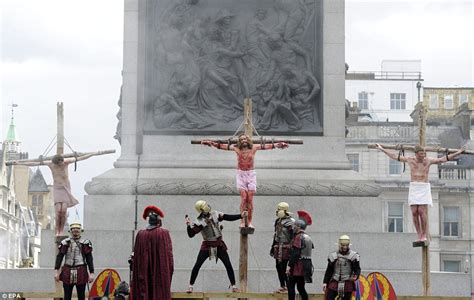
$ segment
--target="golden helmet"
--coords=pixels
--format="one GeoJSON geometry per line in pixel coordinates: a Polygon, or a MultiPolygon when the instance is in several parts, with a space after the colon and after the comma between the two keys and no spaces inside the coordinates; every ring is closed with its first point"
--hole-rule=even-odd
{"type": "Polygon", "coordinates": [[[289,204],[285,202],[280,202],[279,204],[278,202],[277,209],[277,210],[281,210],[288,211],[289,209],[289,204]]]}
{"type": "Polygon", "coordinates": [[[83,231],[82,226],[82,224],[78,221],[74,221],[70,223],[69,226],[69,231],[71,231],[73,229],[81,229],[79,230],[83,231]]]}
{"type": "Polygon", "coordinates": [[[339,237],[339,244],[342,245],[349,245],[350,243],[350,237],[347,235],[343,235],[339,237]]]}
{"type": "Polygon", "coordinates": [[[210,207],[207,203],[206,201],[202,200],[198,200],[195,204],[195,209],[200,213],[204,212],[208,212],[210,211],[210,207]]]}

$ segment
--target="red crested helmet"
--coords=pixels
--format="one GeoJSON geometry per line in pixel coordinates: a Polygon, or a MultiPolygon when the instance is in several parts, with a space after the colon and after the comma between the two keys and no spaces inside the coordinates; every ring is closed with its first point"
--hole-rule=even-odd
{"type": "Polygon", "coordinates": [[[312,218],[310,214],[306,211],[304,210],[297,211],[298,218],[303,220],[306,224],[307,225],[312,225],[312,218]]]}
{"type": "Polygon", "coordinates": [[[144,209],[143,214],[142,216],[145,221],[150,214],[151,213],[153,213],[157,215],[161,218],[165,217],[163,211],[159,208],[155,206],[151,205],[149,206],[148,206],[144,209]]]}

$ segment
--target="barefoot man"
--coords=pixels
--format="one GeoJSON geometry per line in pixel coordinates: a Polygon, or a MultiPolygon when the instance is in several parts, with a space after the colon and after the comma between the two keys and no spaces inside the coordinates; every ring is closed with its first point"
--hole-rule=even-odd
{"type": "Polygon", "coordinates": [[[64,235],[63,229],[66,223],[66,218],[67,208],[72,207],[79,203],[77,199],[72,195],[70,182],[68,176],[68,165],[76,161],[84,160],[96,154],[87,154],[73,158],[64,159],[61,155],[56,155],[50,160],[35,162],[27,162],[13,161],[12,165],[17,165],[36,166],[45,165],[49,167],[52,173],[53,179],[53,193],[55,210],[56,220],[56,236],[64,235]]]}
{"type": "Polygon", "coordinates": [[[394,152],[384,149],[380,144],[376,144],[376,147],[392,159],[407,163],[410,167],[411,178],[409,188],[408,203],[411,208],[414,223],[418,236],[418,241],[427,241],[427,205],[432,206],[431,187],[428,178],[429,169],[432,164],[440,164],[453,159],[464,152],[464,147],[454,153],[438,158],[430,158],[426,157],[426,153],[423,147],[418,144],[415,148],[415,157],[408,157],[400,156],[394,152]]]}
{"type": "MultiPolygon", "coordinates": [[[[237,155],[237,167],[236,184],[241,196],[241,202],[240,209],[241,213],[248,210],[248,222],[249,227],[252,227],[253,204],[253,197],[256,191],[256,174],[254,170],[254,157],[257,150],[271,150],[277,148],[283,149],[288,147],[288,144],[284,142],[263,144],[254,145],[249,137],[244,134],[238,136],[238,141],[236,145],[220,144],[220,143],[208,140],[203,140],[201,144],[210,146],[222,150],[234,151],[237,155]]],[[[243,218],[241,221],[240,227],[245,227],[243,218]]]]}

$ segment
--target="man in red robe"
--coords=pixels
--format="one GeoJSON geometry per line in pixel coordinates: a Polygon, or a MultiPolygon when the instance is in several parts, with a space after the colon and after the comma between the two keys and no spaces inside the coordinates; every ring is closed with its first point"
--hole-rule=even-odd
{"type": "Polygon", "coordinates": [[[136,237],[132,262],[131,300],[142,300],[147,299],[151,300],[160,299],[160,300],[171,299],[171,282],[174,269],[171,238],[168,230],[161,227],[161,220],[164,216],[163,212],[157,206],[149,206],[144,209],[143,218],[148,218],[149,226],[145,229],[139,231],[136,237]]]}

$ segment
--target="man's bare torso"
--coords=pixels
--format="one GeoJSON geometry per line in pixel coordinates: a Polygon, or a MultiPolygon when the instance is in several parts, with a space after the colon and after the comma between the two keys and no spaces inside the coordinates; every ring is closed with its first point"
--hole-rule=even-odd
{"type": "Polygon", "coordinates": [[[409,157],[407,161],[409,165],[411,172],[411,182],[428,182],[429,169],[431,165],[430,159],[425,157],[422,161],[420,161],[415,157],[409,157]]]}
{"type": "Polygon", "coordinates": [[[53,181],[54,185],[63,186],[68,186],[70,185],[68,177],[68,164],[66,163],[60,164],[62,165],[57,165],[53,163],[51,163],[47,165],[51,170],[53,178],[53,181]]]}
{"type": "Polygon", "coordinates": [[[246,171],[253,170],[254,168],[254,158],[256,151],[254,147],[253,149],[243,148],[244,149],[235,148],[235,152],[237,153],[237,159],[238,163],[237,167],[239,170],[246,171]]]}

